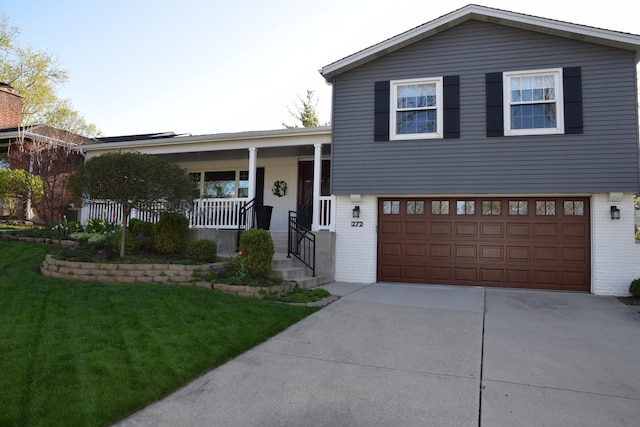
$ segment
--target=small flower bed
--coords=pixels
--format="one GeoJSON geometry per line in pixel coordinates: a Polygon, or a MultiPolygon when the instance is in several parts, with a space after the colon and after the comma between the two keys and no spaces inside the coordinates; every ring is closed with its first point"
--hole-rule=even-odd
{"type": "Polygon", "coordinates": [[[265,295],[263,299],[274,301],[290,303],[306,303],[319,301],[332,295],[327,290],[319,288],[313,289],[303,289],[297,288],[290,294],[281,295],[273,294],[265,295]]]}

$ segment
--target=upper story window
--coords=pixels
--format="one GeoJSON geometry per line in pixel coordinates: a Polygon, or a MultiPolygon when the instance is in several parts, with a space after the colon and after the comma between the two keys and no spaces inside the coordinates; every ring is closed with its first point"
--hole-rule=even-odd
{"type": "Polygon", "coordinates": [[[504,119],[504,135],[527,135],[564,133],[563,89],[562,69],[550,69],[546,70],[509,72],[503,73],[504,119]]]}
{"type": "Polygon", "coordinates": [[[391,90],[390,139],[411,139],[442,138],[443,120],[443,92],[442,77],[436,78],[391,81],[391,90]]]}

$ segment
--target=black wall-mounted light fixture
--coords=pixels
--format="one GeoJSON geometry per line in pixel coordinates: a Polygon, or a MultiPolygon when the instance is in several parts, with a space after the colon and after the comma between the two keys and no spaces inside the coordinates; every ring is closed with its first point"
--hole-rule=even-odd
{"type": "Polygon", "coordinates": [[[360,206],[355,206],[352,211],[352,217],[355,218],[359,218],[360,216],[360,206]]]}
{"type": "Polygon", "coordinates": [[[613,205],[615,206],[611,206],[610,213],[611,211],[611,220],[620,219],[620,210],[617,206],[613,205]]]}

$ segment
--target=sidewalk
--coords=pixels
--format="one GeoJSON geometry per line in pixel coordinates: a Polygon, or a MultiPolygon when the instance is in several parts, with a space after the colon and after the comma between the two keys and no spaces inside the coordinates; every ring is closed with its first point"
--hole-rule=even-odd
{"type": "Polygon", "coordinates": [[[122,426],[498,426],[600,426],[637,425],[640,416],[640,314],[612,298],[580,294],[488,289],[469,287],[334,283],[323,287],[342,298],[276,336],[118,424],[122,426]]]}

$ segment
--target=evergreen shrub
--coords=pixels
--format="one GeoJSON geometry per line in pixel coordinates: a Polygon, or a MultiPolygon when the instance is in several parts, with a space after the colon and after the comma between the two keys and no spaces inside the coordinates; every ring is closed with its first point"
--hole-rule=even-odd
{"type": "Polygon", "coordinates": [[[249,274],[257,278],[266,278],[271,270],[271,266],[274,253],[274,245],[270,234],[267,230],[259,229],[251,229],[241,233],[240,244],[240,249],[242,264],[249,274]]]}
{"type": "Polygon", "coordinates": [[[187,217],[181,213],[165,212],[161,214],[160,219],[157,223],[153,225],[153,229],[152,236],[155,248],[158,253],[164,254],[179,255],[183,254],[187,246],[189,221],[187,217]]]}
{"type": "Polygon", "coordinates": [[[201,239],[193,242],[189,245],[188,254],[189,258],[197,262],[202,262],[206,263],[215,261],[217,257],[217,244],[211,240],[201,239]]]}

